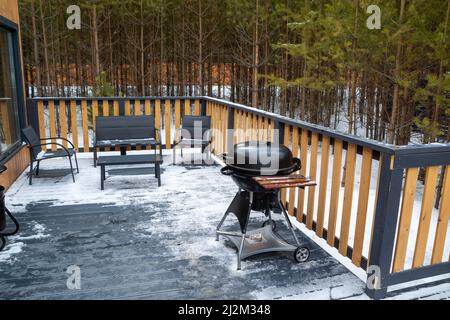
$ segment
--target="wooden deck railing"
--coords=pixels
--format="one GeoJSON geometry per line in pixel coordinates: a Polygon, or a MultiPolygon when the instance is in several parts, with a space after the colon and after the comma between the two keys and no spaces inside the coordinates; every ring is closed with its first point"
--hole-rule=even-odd
{"type": "Polygon", "coordinates": [[[383,297],[390,285],[442,274],[450,274],[450,258],[445,246],[450,214],[450,145],[431,145],[398,147],[343,133],[319,126],[218,99],[206,97],[180,97],[172,98],[138,97],[134,98],[49,99],[37,99],[29,101],[30,121],[44,137],[59,135],[66,137],[69,131],[76,147],[86,152],[85,141],[89,141],[89,133],[95,131],[90,122],[99,114],[107,116],[124,115],[155,114],[158,127],[163,129],[165,147],[170,149],[172,128],[179,128],[181,116],[185,114],[206,114],[212,116],[213,148],[215,154],[226,152],[234,143],[249,140],[261,140],[278,141],[291,148],[294,156],[299,156],[302,162],[300,173],[318,181],[317,187],[302,189],[292,189],[282,192],[282,199],[288,208],[288,212],[343,256],[349,258],[354,265],[368,272],[368,294],[376,298],[383,297]],[[439,210],[433,212],[433,204],[441,168],[446,168],[442,188],[442,198],[439,210]],[[416,194],[419,171],[425,172],[422,197],[416,194]]]}

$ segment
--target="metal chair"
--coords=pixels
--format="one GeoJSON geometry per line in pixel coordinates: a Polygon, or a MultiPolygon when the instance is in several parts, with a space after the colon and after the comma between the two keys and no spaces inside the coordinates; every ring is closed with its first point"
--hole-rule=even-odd
{"type": "Polygon", "coordinates": [[[192,147],[202,147],[202,153],[204,153],[206,148],[210,145],[212,141],[212,137],[210,132],[211,126],[211,116],[183,116],[181,119],[181,128],[177,131],[175,136],[175,140],[173,144],[173,163],[176,164],[176,148],[177,146],[181,147],[181,156],[183,156],[183,147],[187,146],[192,147]],[[201,131],[201,137],[195,136],[200,134],[199,128],[201,131]]]}
{"type": "Polygon", "coordinates": [[[30,163],[29,184],[32,185],[32,177],[35,170],[38,177],[39,173],[40,162],[44,160],[57,158],[61,158],[68,157],[69,159],[70,166],[73,182],[75,182],[74,172],[72,162],[72,157],[73,155],[75,160],[77,172],[79,174],[79,170],[78,163],[75,148],[72,142],[64,138],[60,137],[45,138],[43,139],[39,138],[35,130],[31,126],[21,130],[25,141],[28,145],[30,150],[30,163]],[[52,145],[62,148],[55,151],[42,151],[42,146],[48,146],[52,145]],[[65,141],[70,144],[71,148],[67,148],[61,144],[50,140],[60,139],[65,141]],[[35,168],[33,168],[34,161],[38,163],[35,168]]]}

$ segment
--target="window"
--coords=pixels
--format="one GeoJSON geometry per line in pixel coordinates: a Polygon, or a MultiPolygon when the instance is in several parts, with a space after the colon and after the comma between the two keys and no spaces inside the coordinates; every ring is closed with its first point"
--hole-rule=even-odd
{"type": "Polygon", "coordinates": [[[0,159],[3,159],[16,146],[20,143],[19,106],[18,95],[18,84],[16,71],[17,67],[15,59],[15,54],[13,37],[13,33],[6,29],[0,27],[0,159]]]}

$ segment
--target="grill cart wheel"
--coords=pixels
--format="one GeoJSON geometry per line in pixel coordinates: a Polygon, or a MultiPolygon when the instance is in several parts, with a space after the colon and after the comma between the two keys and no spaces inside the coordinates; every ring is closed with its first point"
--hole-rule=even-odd
{"type": "Polygon", "coordinates": [[[298,247],[294,252],[294,258],[297,263],[299,263],[306,262],[308,259],[310,255],[310,252],[308,248],[304,247],[298,247]]]}
{"type": "MultiPolygon", "coordinates": [[[[275,231],[277,227],[276,223],[273,219],[272,221],[272,230],[275,231]]],[[[263,222],[262,227],[267,227],[265,226],[269,225],[270,221],[268,220],[267,220],[263,222]]]]}

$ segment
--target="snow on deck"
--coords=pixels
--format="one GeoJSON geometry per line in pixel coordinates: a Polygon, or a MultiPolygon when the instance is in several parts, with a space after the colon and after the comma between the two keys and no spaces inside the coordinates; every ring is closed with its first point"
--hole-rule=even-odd
{"type": "MultiPolygon", "coordinates": [[[[170,155],[164,155],[162,187],[158,188],[151,168],[131,167],[109,167],[104,191],[100,191],[100,168],[93,168],[91,154],[82,154],[80,160],[80,174],[76,174],[76,183],[72,183],[65,159],[48,160],[42,163],[40,176],[34,179],[30,187],[25,172],[6,194],[7,206],[16,216],[21,224],[21,230],[18,235],[8,238],[7,246],[0,254],[0,299],[99,299],[106,298],[181,299],[369,299],[364,293],[364,283],[342,264],[304,234],[298,230],[300,241],[311,248],[311,260],[303,264],[296,264],[291,257],[280,254],[267,254],[244,260],[241,271],[236,271],[236,250],[225,237],[215,242],[215,228],[238,188],[229,177],[221,175],[217,166],[196,166],[172,165],[170,155]],[[71,264],[81,268],[81,290],[68,290],[66,284],[69,275],[66,271],[71,264]]],[[[450,298],[450,284],[445,281],[437,286],[427,286],[417,291],[402,293],[396,297],[409,299],[431,297],[450,298]]],[[[259,226],[265,219],[262,214],[254,213],[251,227],[259,226]]],[[[280,235],[290,240],[287,228],[280,228],[280,235]]],[[[230,218],[227,227],[232,229],[236,226],[230,218]]]]}

